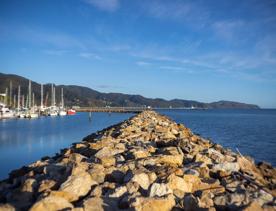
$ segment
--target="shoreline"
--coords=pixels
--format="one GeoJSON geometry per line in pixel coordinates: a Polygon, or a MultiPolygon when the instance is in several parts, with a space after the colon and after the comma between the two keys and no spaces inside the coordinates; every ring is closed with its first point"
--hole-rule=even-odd
{"type": "Polygon", "coordinates": [[[38,210],[55,210],[75,207],[82,211],[94,207],[104,210],[118,208],[141,210],[155,209],[166,210],[188,207],[192,210],[203,208],[211,210],[231,208],[244,209],[249,208],[268,208],[275,209],[275,188],[276,178],[275,169],[268,164],[264,163],[256,166],[250,159],[194,134],[183,125],[176,123],[168,118],[153,111],[145,111],[129,119],[86,137],[79,143],[75,143],[72,147],[63,150],[52,158],[46,157],[26,167],[13,171],[8,179],[0,182],[0,209],[11,208],[38,210]]]}

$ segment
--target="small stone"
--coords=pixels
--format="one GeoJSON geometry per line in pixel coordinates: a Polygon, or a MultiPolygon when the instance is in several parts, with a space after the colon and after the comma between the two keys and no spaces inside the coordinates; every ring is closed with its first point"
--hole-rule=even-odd
{"type": "Polygon", "coordinates": [[[39,192],[44,192],[42,191],[50,190],[56,186],[57,182],[55,180],[51,180],[45,179],[47,180],[42,180],[39,186],[38,191],[39,192]]]}
{"type": "Polygon", "coordinates": [[[90,175],[92,180],[93,180],[99,184],[103,183],[105,179],[106,173],[105,175],[104,167],[102,165],[98,164],[96,165],[92,168],[93,169],[88,170],[89,175],[90,175]]]}
{"type": "Polygon", "coordinates": [[[159,153],[162,153],[162,156],[160,156],[158,161],[157,162],[162,164],[175,165],[179,166],[182,165],[183,161],[183,154],[181,150],[175,147],[168,147],[166,148],[159,153]]]}
{"type": "Polygon", "coordinates": [[[99,186],[97,186],[91,191],[90,196],[96,197],[100,197],[102,194],[102,188],[99,186]]]}
{"type": "Polygon", "coordinates": [[[100,159],[100,163],[105,167],[107,167],[114,166],[116,162],[116,159],[113,157],[101,157],[100,159]]]}
{"type": "Polygon", "coordinates": [[[232,204],[239,206],[242,204],[245,199],[245,194],[239,193],[233,193],[229,195],[229,203],[232,204]]]}
{"type": "Polygon", "coordinates": [[[163,183],[159,184],[161,183],[154,183],[151,185],[150,192],[149,196],[152,197],[156,196],[160,197],[168,194],[173,193],[171,189],[168,187],[169,186],[163,183]]]}
{"type": "Polygon", "coordinates": [[[117,188],[116,188],[113,193],[109,195],[109,197],[114,198],[118,198],[125,194],[127,191],[127,187],[126,186],[122,186],[117,188]]]}
{"type": "Polygon", "coordinates": [[[220,171],[231,172],[229,173],[234,172],[238,172],[240,169],[240,167],[238,163],[225,162],[223,163],[215,164],[212,169],[212,170],[216,171],[220,171]]]}
{"type": "Polygon", "coordinates": [[[0,204],[0,211],[16,211],[15,207],[14,207],[10,204],[0,204]]]}
{"type": "Polygon", "coordinates": [[[138,173],[140,174],[135,174],[131,180],[131,181],[136,182],[145,190],[147,190],[150,184],[149,176],[145,173],[138,173]]]}
{"type": "Polygon", "coordinates": [[[104,203],[102,199],[98,197],[91,197],[93,198],[89,198],[84,201],[83,206],[84,211],[104,211],[104,203]]]}
{"type": "Polygon", "coordinates": [[[130,204],[130,207],[140,211],[169,211],[175,206],[175,202],[174,198],[172,194],[169,195],[165,197],[159,198],[154,197],[154,198],[137,197],[134,202],[130,204]]]}
{"type": "Polygon", "coordinates": [[[104,147],[98,151],[95,155],[95,157],[101,159],[99,158],[108,157],[112,155],[112,149],[111,149],[108,147],[104,147]]]}
{"type": "Polygon", "coordinates": [[[198,204],[198,199],[192,195],[190,193],[188,196],[187,194],[184,198],[183,203],[185,211],[194,211],[199,209],[198,204]]]}
{"type": "Polygon", "coordinates": [[[199,172],[197,170],[191,169],[189,169],[185,171],[184,174],[188,174],[192,175],[199,176],[199,172]]]}
{"type": "Polygon", "coordinates": [[[136,193],[138,190],[140,186],[139,185],[137,182],[133,182],[131,181],[126,184],[126,185],[128,193],[133,194],[131,193],[136,193]]]}
{"type": "Polygon", "coordinates": [[[214,201],[214,204],[218,206],[225,206],[228,200],[227,195],[219,195],[221,196],[216,196],[213,201],[214,201]]]}
{"type": "Polygon", "coordinates": [[[135,150],[132,152],[132,155],[135,160],[136,159],[144,158],[149,156],[150,154],[148,151],[144,150],[137,150],[139,151],[135,150]]]}
{"type": "Polygon", "coordinates": [[[169,188],[173,190],[179,190],[185,192],[191,192],[191,185],[187,183],[184,179],[173,174],[171,175],[167,178],[167,183],[169,188]]]}

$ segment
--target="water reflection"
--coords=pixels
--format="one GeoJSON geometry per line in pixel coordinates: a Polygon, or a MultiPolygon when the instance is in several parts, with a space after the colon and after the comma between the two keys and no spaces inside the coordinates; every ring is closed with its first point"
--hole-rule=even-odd
{"type": "Polygon", "coordinates": [[[123,114],[115,113],[111,116],[107,113],[93,113],[91,116],[91,121],[87,121],[88,113],[78,113],[78,115],[61,117],[43,117],[31,120],[26,119],[8,120],[0,121],[0,179],[5,178],[11,170],[33,162],[44,156],[52,156],[63,148],[69,147],[72,143],[80,141],[86,136],[99,130],[122,121],[132,116],[134,114],[123,114]]]}

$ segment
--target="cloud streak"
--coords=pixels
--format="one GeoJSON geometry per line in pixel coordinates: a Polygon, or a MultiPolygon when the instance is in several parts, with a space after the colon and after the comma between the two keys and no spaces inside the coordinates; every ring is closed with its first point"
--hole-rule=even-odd
{"type": "Polygon", "coordinates": [[[119,10],[119,0],[85,0],[85,2],[99,9],[104,11],[113,12],[117,10],[118,8],[119,10]]]}
{"type": "Polygon", "coordinates": [[[102,60],[102,57],[96,54],[92,53],[83,52],[78,55],[81,57],[87,59],[102,60]]]}

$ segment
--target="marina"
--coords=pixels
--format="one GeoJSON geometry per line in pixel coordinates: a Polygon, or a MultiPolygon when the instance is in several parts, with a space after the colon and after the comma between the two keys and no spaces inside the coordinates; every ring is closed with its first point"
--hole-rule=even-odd
{"type": "Polygon", "coordinates": [[[60,91],[61,94],[59,103],[56,102],[56,91],[55,86],[51,83],[51,100],[49,105],[48,100],[48,94],[46,95],[44,100],[44,95],[43,84],[41,84],[40,102],[40,106],[37,105],[35,101],[35,95],[32,91],[32,84],[29,79],[28,90],[27,94],[21,92],[21,86],[19,85],[17,89],[17,95],[13,94],[12,82],[11,80],[9,88],[6,88],[5,93],[0,93],[0,119],[25,118],[32,119],[37,118],[41,116],[61,116],[72,115],[76,114],[76,109],[68,108],[64,106],[64,102],[63,87],[60,91]],[[24,99],[26,95],[26,100],[24,99]]]}

